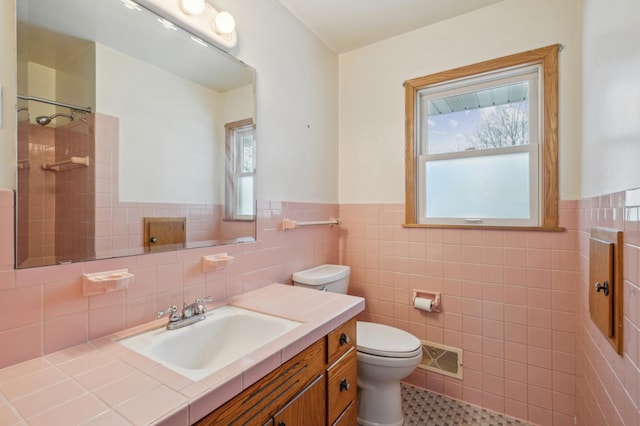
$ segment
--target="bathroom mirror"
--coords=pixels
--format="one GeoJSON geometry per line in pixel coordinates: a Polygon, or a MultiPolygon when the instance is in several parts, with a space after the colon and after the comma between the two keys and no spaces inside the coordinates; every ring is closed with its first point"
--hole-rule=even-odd
{"type": "Polygon", "coordinates": [[[255,70],[235,58],[129,0],[16,0],[17,20],[18,84],[17,116],[18,124],[16,226],[16,269],[185,248],[255,241],[255,70]]]}

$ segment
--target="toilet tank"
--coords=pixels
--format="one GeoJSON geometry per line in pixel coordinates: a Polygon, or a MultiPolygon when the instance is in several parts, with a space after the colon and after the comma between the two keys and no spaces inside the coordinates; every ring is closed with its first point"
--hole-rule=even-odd
{"type": "Polygon", "coordinates": [[[304,287],[343,294],[347,294],[349,282],[350,270],[349,266],[327,264],[294,273],[292,278],[294,285],[304,287]]]}

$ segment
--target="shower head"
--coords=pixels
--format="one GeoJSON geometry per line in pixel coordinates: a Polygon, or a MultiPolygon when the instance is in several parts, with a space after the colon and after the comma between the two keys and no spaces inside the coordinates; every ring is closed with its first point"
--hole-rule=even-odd
{"type": "Polygon", "coordinates": [[[59,117],[63,117],[67,118],[71,121],[75,120],[73,115],[69,115],[58,113],[55,114],[50,116],[40,116],[36,117],[36,121],[38,125],[44,126],[48,125],[54,118],[59,117]]]}

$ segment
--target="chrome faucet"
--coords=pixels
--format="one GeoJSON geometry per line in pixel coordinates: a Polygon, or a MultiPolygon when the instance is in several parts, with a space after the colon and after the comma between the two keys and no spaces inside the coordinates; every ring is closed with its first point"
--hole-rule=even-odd
{"type": "Polygon", "coordinates": [[[203,315],[207,311],[204,303],[213,301],[213,297],[210,296],[206,298],[197,298],[194,303],[189,305],[183,304],[182,318],[187,318],[198,315],[203,315]]]}
{"type": "Polygon", "coordinates": [[[165,315],[169,314],[169,320],[166,327],[169,330],[178,329],[192,324],[202,320],[205,318],[206,308],[205,303],[213,301],[213,297],[210,296],[205,298],[197,298],[194,303],[188,305],[183,302],[183,308],[181,313],[179,315],[177,306],[175,305],[163,311],[156,312],[156,316],[159,318],[165,315]]]}

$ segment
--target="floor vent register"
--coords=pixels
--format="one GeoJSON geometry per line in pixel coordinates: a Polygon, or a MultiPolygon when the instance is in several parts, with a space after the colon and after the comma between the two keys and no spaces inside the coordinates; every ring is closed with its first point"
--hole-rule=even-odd
{"type": "Polygon", "coordinates": [[[461,379],[463,378],[462,349],[425,341],[422,341],[423,357],[418,367],[426,370],[461,379]]]}

